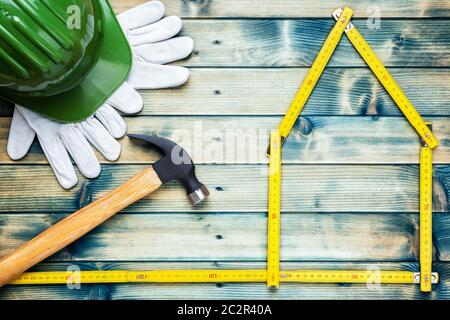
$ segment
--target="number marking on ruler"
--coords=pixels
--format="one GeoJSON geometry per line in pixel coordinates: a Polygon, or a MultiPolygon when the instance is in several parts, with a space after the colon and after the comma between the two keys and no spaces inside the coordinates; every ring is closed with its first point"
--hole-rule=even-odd
{"type": "Polygon", "coordinates": [[[268,235],[267,268],[268,272],[267,283],[268,287],[279,287],[280,259],[280,237],[281,201],[281,138],[279,130],[276,130],[271,133],[270,142],[270,154],[269,177],[269,198],[268,221],[268,235]]]}
{"type": "MultiPolygon", "coordinates": [[[[352,9],[345,7],[342,16],[331,31],[319,53],[308,73],[283,119],[279,127],[280,135],[281,133],[282,144],[283,144],[291,131],[297,119],[314,89],[331,57],[335,50],[353,13],[352,9]]],[[[269,146],[268,153],[270,150],[269,146]]]]}
{"type": "MultiPolygon", "coordinates": [[[[345,30],[345,32],[348,38],[381,83],[410,123],[427,144],[429,148],[434,149],[439,143],[434,135],[400,87],[379,59],[366,41],[353,24],[350,21],[345,30]]],[[[343,9],[337,9],[333,14],[334,20],[339,20],[343,9]]]]}
{"type": "Polygon", "coordinates": [[[417,283],[417,278],[415,273],[406,271],[362,271],[332,270],[302,270],[293,272],[289,275],[286,275],[285,282],[321,283],[362,283],[373,284],[384,283],[388,284],[411,283],[417,283]]]}
{"type": "Polygon", "coordinates": [[[432,151],[426,143],[426,142],[422,140],[422,146],[420,150],[420,222],[419,226],[420,234],[420,267],[421,279],[420,283],[421,291],[426,292],[431,292],[432,286],[431,287],[432,267],[432,151]]]}
{"type": "MultiPolygon", "coordinates": [[[[39,272],[25,273],[10,284],[12,285],[77,284],[116,283],[262,283],[267,282],[269,277],[267,270],[170,270],[142,271],[108,270],[110,271],[50,272],[39,272]]],[[[420,274],[407,271],[371,271],[355,270],[351,271],[343,270],[339,271],[331,270],[293,270],[291,271],[280,271],[278,277],[280,282],[315,283],[370,283],[393,284],[415,284],[420,283],[420,274]]],[[[432,283],[437,283],[438,275],[432,273],[432,283]]]]}

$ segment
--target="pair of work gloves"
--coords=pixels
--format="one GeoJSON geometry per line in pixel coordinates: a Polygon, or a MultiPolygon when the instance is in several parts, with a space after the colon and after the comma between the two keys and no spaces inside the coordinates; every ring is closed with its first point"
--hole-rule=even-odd
{"type": "Polygon", "coordinates": [[[182,27],[181,18],[174,16],[165,17],[165,6],[160,1],[151,1],[118,15],[118,19],[132,49],[133,55],[133,62],[131,71],[127,80],[92,117],[82,122],[66,124],[57,122],[44,117],[28,109],[24,106],[15,106],[7,147],[8,156],[14,160],[22,159],[28,152],[36,135],[58,181],[63,188],[69,189],[76,185],[78,181],[71,159],[71,157],[85,178],[97,178],[101,171],[101,167],[92,147],[93,145],[108,161],[115,161],[119,158],[121,151],[121,145],[117,140],[126,134],[126,123],[118,112],[125,114],[134,114],[140,112],[143,107],[143,101],[136,89],[155,89],[176,87],[185,83],[189,77],[189,70],[182,67],[164,65],[185,58],[190,55],[193,49],[193,40],[189,37],[174,37],[179,33],[182,27]]]}

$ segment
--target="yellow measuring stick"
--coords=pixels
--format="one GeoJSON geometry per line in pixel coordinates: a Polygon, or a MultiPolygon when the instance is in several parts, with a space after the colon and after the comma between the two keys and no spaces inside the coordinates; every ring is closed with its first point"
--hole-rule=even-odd
{"type": "Polygon", "coordinates": [[[280,135],[281,133],[282,144],[283,144],[291,131],[297,119],[314,89],[331,57],[335,50],[353,13],[352,9],[345,7],[342,16],[331,31],[301,86],[283,119],[279,127],[280,135]]]}
{"type": "MultiPolygon", "coordinates": [[[[378,284],[410,284],[419,283],[421,274],[407,271],[377,271],[369,270],[371,271],[357,270],[298,270],[296,271],[281,272],[281,282],[288,282],[313,283],[355,283],[378,284]]],[[[437,281],[437,276],[433,273],[434,279],[433,281],[437,281]]]]}
{"type": "MultiPolygon", "coordinates": [[[[420,150],[420,223],[419,227],[420,233],[420,265],[421,279],[420,283],[421,291],[426,292],[431,292],[432,286],[431,287],[432,267],[432,149],[422,140],[422,146],[420,150]]],[[[429,125],[429,126],[431,130],[431,125],[429,125]]]]}
{"type": "Polygon", "coordinates": [[[280,222],[281,216],[281,137],[279,131],[277,130],[271,132],[270,141],[269,189],[268,230],[267,273],[268,271],[267,284],[270,287],[279,287],[280,259],[280,240],[281,226],[280,222]]]}
{"type": "MultiPolygon", "coordinates": [[[[25,273],[14,281],[10,285],[85,284],[108,283],[265,283],[268,279],[267,270],[169,270],[147,271],[134,271],[117,270],[113,271],[45,272],[37,272],[25,273]]],[[[373,271],[355,270],[351,271],[321,270],[294,270],[292,271],[281,271],[278,276],[280,282],[303,283],[363,283],[372,284],[376,283],[385,284],[418,284],[420,280],[420,274],[408,271],[373,271]]],[[[433,274],[432,282],[437,283],[437,275],[433,274]]]]}
{"type": "MultiPolygon", "coordinates": [[[[410,123],[426,143],[430,149],[434,149],[439,143],[437,139],[421,117],[405,94],[385,67],[353,24],[349,22],[345,32],[350,41],[370,68],[400,109],[410,123]]],[[[346,11],[338,8],[333,14],[334,19],[340,21],[340,16],[346,11]]]]}

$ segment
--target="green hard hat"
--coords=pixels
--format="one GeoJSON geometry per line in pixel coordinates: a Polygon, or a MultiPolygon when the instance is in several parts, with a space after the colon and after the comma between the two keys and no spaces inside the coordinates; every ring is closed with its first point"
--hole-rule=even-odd
{"type": "Polygon", "coordinates": [[[108,0],[0,0],[0,97],[61,122],[76,122],[84,120],[93,114],[115,91],[125,80],[131,68],[132,58],[131,50],[108,0]]]}

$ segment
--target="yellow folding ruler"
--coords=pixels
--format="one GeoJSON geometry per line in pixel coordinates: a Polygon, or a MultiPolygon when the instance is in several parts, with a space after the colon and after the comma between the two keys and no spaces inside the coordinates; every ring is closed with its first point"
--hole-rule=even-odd
{"type": "MultiPolygon", "coordinates": [[[[345,29],[347,37],[376,76],[402,112],[410,123],[425,142],[429,148],[434,149],[439,143],[435,136],[425,123],[421,116],[416,110],[408,98],[386,68],[353,24],[350,21],[345,29]]],[[[343,14],[346,15],[345,10],[338,9],[333,12],[333,16],[335,20],[340,21],[340,18],[343,14]]]]}
{"type": "MultiPolygon", "coordinates": [[[[423,139],[421,141],[422,145],[420,151],[420,222],[419,226],[420,234],[420,257],[421,291],[426,292],[431,292],[432,272],[432,182],[432,150],[423,139]]],[[[432,130],[431,124],[427,122],[427,126],[432,130]]]]}
{"type": "MultiPolygon", "coordinates": [[[[271,133],[270,141],[269,190],[268,233],[268,253],[267,270],[172,270],[138,271],[113,270],[107,271],[38,272],[26,273],[10,284],[15,285],[62,284],[115,283],[131,283],[135,282],[148,283],[183,283],[254,282],[265,282],[270,287],[279,287],[279,282],[318,283],[327,283],[404,284],[420,283],[421,277],[419,273],[404,271],[324,270],[306,270],[280,271],[280,245],[281,195],[281,134],[277,129],[271,133]]],[[[434,284],[437,280],[437,275],[431,279],[434,284]]]]}
{"type": "MultiPolygon", "coordinates": [[[[60,284],[85,284],[108,283],[267,283],[269,277],[267,270],[169,270],[141,271],[112,270],[108,271],[72,271],[36,272],[24,273],[9,285],[37,285],[60,284]]],[[[303,283],[338,283],[381,284],[420,284],[420,274],[408,271],[375,271],[355,270],[351,271],[343,270],[293,270],[291,271],[280,271],[278,277],[280,282],[303,283]]],[[[435,277],[431,280],[435,283],[439,280],[435,277]]]]}
{"type": "MultiPolygon", "coordinates": [[[[331,57],[336,48],[353,13],[352,9],[345,7],[341,16],[342,16],[331,31],[302,84],[295,97],[288,111],[284,117],[279,127],[282,143],[283,144],[291,131],[297,119],[301,112],[314,89],[331,57]]],[[[270,146],[267,151],[270,152],[270,146]]]]}
{"type": "Polygon", "coordinates": [[[421,284],[421,291],[431,291],[431,284],[438,283],[438,274],[431,272],[432,249],[431,244],[431,173],[432,167],[431,149],[425,145],[421,148],[420,175],[420,256],[421,272],[374,270],[302,270],[280,271],[280,249],[281,191],[281,136],[278,130],[271,133],[270,142],[269,191],[268,232],[268,258],[266,270],[171,270],[137,271],[116,270],[102,271],[38,272],[26,273],[10,284],[16,285],[61,284],[71,285],[75,284],[116,283],[216,283],[265,283],[270,287],[278,287],[281,282],[312,283],[350,283],[371,285],[382,284],[421,284]]]}
{"type": "Polygon", "coordinates": [[[350,8],[346,7],[343,9],[338,9],[333,13],[333,17],[337,22],[324,44],[308,73],[294,99],[279,126],[283,144],[290,133],[297,119],[304,107],[318,81],[338,44],[344,31],[351,42],[385,88],[404,115],[417,132],[432,150],[439,144],[435,136],[427,126],[422,118],[405,94],[361,35],[351,22],[350,19],[353,13],[350,8]]]}
{"type": "Polygon", "coordinates": [[[281,215],[281,137],[279,131],[277,129],[271,133],[270,140],[269,188],[268,230],[267,273],[268,271],[267,283],[269,287],[279,287],[280,277],[279,279],[280,267],[280,253],[281,221],[280,223],[281,215]]]}

